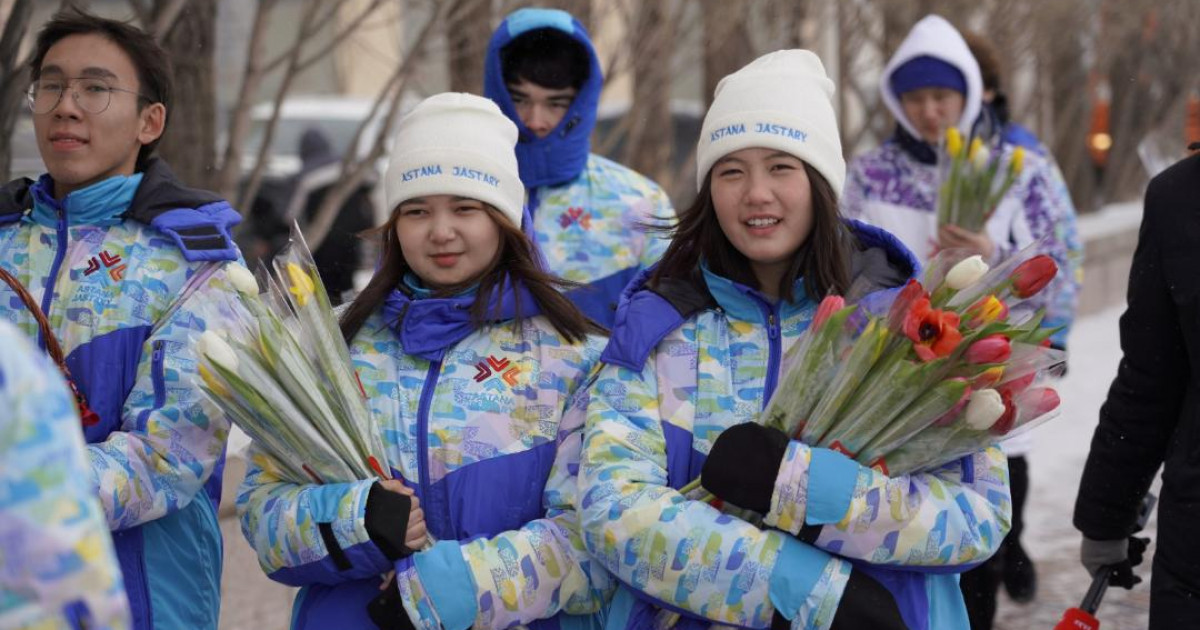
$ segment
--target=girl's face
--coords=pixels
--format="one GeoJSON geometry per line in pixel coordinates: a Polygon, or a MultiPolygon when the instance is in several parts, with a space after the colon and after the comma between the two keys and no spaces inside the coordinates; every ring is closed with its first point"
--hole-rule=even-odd
{"type": "Polygon", "coordinates": [[[715,162],[711,177],[711,196],[719,224],[732,245],[748,259],[762,291],[774,295],[795,254],[812,233],[814,222],[811,187],[802,161],[794,156],[774,149],[748,148],[732,153],[715,162]]]}
{"type": "Polygon", "coordinates": [[[467,283],[478,279],[490,266],[497,256],[501,243],[500,229],[482,203],[476,200],[448,195],[432,195],[401,202],[395,227],[397,237],[405,262],[427,287],[434,290],[467,283]]]}

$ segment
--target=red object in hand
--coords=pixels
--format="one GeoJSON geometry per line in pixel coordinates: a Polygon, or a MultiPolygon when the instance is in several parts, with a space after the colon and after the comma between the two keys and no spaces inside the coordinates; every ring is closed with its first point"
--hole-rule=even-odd
{"type": "Polygon", "coordinates": [[[1100,627],[1100,622],[1093,616],[1077,608],[1071,608],[1066,611],[1054,630],[1098,630],[1100,627]]]}
{"type": "Polygon", "coordinates": [[[1046,255],[1042,254],[1029,259],[1015,268],[1011,276],[1014,293],[1021,298],[1028,298],[1042,290],[1057,274],[1058,268],[1054,260],[1046,255]]]}

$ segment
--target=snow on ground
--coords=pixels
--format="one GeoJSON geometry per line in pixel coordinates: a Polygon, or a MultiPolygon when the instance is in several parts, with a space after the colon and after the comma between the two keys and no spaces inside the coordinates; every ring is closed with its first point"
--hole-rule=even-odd
{"type": "MultiPolygon", "coordinates": [[[[1026,509],[1026,527],[1022,541],[1038,568],[1039,590],[1036,600],[1026,605],[1015,604],[1001,593],[995,629],[1002,630],[1052,629],[1066,608],[1078,605],[1091,581],[1078,561],[1080,535],[1071,522],[1076,495],[1100,408],[1104,401],[1120,360],[1118,321],[1124,305],[1106,310],[1078,321],[1069,338],[1069,370],[1059,387],[1063,412],[1061,416],[1034,430],[1034,449],[1030,456],[1031,493],[1026,509]]],[[[1104,630],[1146,628],[1149,599],[1149,558],[1154,549],[1152,543],[1147,560],[1137,571],[1146,580],[1132,591],[1113,589],[1108,592],[1097,615],[1104,630]]],[[[1152,518],[1146,530],[1153,540],[1156,521],[1152,518]]]]}

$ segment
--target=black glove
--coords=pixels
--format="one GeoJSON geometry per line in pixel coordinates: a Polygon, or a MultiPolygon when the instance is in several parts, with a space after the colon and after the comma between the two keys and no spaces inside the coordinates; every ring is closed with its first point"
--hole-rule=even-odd
{"type": "Polygon", "coordinates": [[[1095,576],[1101,570],[1108,572],[1110,586],[1118,586],[1128,589],[1141,582],[1141,578],[1133,573],[1133,568],[1142,563],[1150,538],[1130,536],[1127,540],[1105,541],[1092,540],[1085,537],[1081,549],[1081,560],[1091,575],[1095,576]]]}
{"type": "Polygon", "coordinates": [[[380,630],[415,630],[415,626],[409,618],[403,606],[396,579],[393,577],[385,590],[378,596],[368,603],[367,608],[368,615],[380,630]]]}
{"type": "Polygon", "coordinates": [[[746,423],[731,427],[718,436],[702,468],[701,485],[707,490],[724,501],[764,514],[769,511],[776,479],[789,443],[788,437],[781,431],[754,423],[746,423]]]}
{"type": "MultiPolygon", "coordinates": [[[[856,569],[851,572],[850,577],[832,621],[831,630],[908,630],[893,596],[883,585],[862,571],[856,569]]],[[[772,623],[771,630],[788,630],[792,625],[776,611],[772,623]]]]}
{"type": "Polygon", "coordinates": [[[410,555],[413,551],[404,546],[411,507],[411,500],[409,496],[390,491],[375,483],[370,487],[364,516],[365,528],[371,540],[385,555],[388,559],[394,561],[410,555]]]}

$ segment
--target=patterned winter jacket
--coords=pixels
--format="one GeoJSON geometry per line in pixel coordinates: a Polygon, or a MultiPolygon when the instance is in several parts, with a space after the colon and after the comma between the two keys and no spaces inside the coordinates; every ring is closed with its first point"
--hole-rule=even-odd
{"type": "Polygon", "coordinates": [[[624,287],[639,271],[660,258],[669,240],[644,229],[647,225],[669,225],[677,216],[666,193],[654,182],[628,168],[590,152],[590,144],[603,78],[600,64],[585,28],[564,11],[547,9],[520,9],[506,18],[492,36],[485,64],[485,92],[517,126],[521,135],[517,150],[520,176],[528,191],[528,207],[532,215],[532,234],[544,256],[549,269],[565,279],[586,285],[567,294],[587,315],[606,327],[611,327],[617,302],[624,287]],[[500,50],[524,32],[541,28],[555,28],[568,34],[583,46],[590,58],[590,73],[559,125],[547,137],[537,138],[520,120],[506,86],[501,69],[500,50]]]}
{"type": "MultiPolygon", "coordinates": [[[[160,160],[152,160],[142,173],[108,179],[55,200],[48,175],[35,183],[20,179],[0,190],[0,263],[27,288],[49,318],[53,332],[62,345],[72,375],[100,420],[85,428],[91,483],[100,498],[121,566],[135,628],[217,628],[222,548],[216,515],[228,422],[203,396],[194,382],[196,368],[189,341],[205,330],[207,319],[220,316],[209,306],[227,301],[213,298],[234,291],[225,278],[224,263],[239,257],[228,230],[241,219],[225,202],[205,192],[184,188],[160,160]]],[[[0,285],[0,317],[17,325],[27,335],[43,343],[33,317],[8,287],[0,285]]]]}
{"type": "Polygon", "coordinates": [[[0,323],[0,398],[0,627],[9,629],[128,628],[130,621],[127,601],[106,521],[88,477],[85,447],[74,400],[56,367],[19,331],[4,321],[0,323]]]}
{"type": "Polygon", "coordinates": [[[351,344],[351,356],[375,415],[382,422],[389,464],[417,492],[431,536],[439,542],[431,549],[391,564],[368,535],[364,521],[371,480],[317,486],[283,482],[270,458],[255,452],[237,502],[245,536],[257,551],[262,569],[274,580],[302,587],[293,606],[293,629],[374,628],[366,613],[367,603],[379,594],[380,574],[395,568],[405,609],[418,629],[577,628],[599,612],[612,591],[606,572],[593,567],[579,537],[574,504],[579,453],[586,408],[586,385],[604,343],[600,337],[572,344],[557,333],[526,296],[519,326],[508,300],[500,319],[476,330],[469,324],[467,310],[472,298],[434,299],[408,283],[363,325],[351,344]]]}
{"type": "MultiPolygon", "coordinates": [[[[780,380],[783,355],[810,323],[816,307],[798,282],[796,301],[774,305],[757,292],[704,270],[702,277],[665,283],[654,291],[632,283],[624,297],[602,369],[592,389],[581,469],[581,516],[586,547],[622,584],[609,611],[610,628],[648,628],[661,608],[683,613],[680,630],[727,626],[768,628],[776,609],[797,628],[828,628],[852,570],[864,570],[892,592],[909,629],[965,628],[967,621],[956,574],[991,556],[1007,530],[1010,511],[1006,459],[993,447],[927,473],[889,478],[828,450],[791,441],[779,474],[764,529],[684,497],[677,490],[698,477],[712,444],[725,428],[756,420],[780,380]]],[[[865,283],[876,288],[899,285],[917,268],[910,254],[886,232],[852,223],[858,242],[866,249],[855,255],[886,260],[885,272],[865,283]]],[[[877,289],[863,299],[868,306],[884,297],[877,289]]]]}

